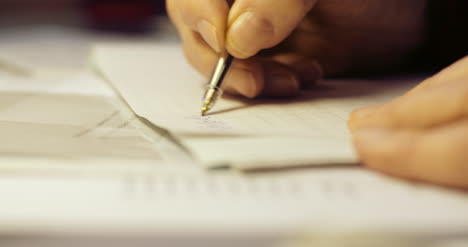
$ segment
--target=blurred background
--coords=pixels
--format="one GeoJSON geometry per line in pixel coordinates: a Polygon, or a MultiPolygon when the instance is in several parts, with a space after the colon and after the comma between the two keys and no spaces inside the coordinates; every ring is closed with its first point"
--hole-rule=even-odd
{"type": "Polygon", "coordinates": [[[14,65],[22,69],[39,71],[52,70],[74,70],[81,69],[88,65],[90,50],[93,44],[111,42],[178,42],[177,32],[165,15],[165,0],[0,0],[0,64],[14,65]]]}
{"type": "Polygon", "coordinates": [[[129,32],[135,32],[135,33],[148,31],[154,27],[155,19],[159,16],[164,15],[165,5],[165,0],[0,0],[0,25],[3,27],[11,27],[11,25],[33,25],[49,23],[67,25],[71,25],[108,31],[129,32]]]}

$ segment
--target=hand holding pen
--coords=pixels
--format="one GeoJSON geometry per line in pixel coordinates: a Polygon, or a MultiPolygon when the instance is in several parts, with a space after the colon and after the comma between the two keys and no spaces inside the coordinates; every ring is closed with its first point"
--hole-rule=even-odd
{"type": "Polygon", "coordinates": [[[225,50],[235,58],[223,85],[225,92],[252,98],[261,96],[272,97],[289,97],[297,95],[301,89],[314,84],[323,74],[330,75],[339,74],[349,71],[360,71],[370,68],[382,67],[399,59],[419,37],[424,11],[424,1],[411,1],[323,0],[237,0],[233,2],[231,8],[227,0],[167,0],[167,6],[170,17],[176,25],[183,41],[184,51],[189,62],[209,79],[221,55],[225,50]]]}
{"type": "MultiPolygon", "coordinates": [[[[220,56],[225,50],[235,58],[223,85],[226,92],[252,98],[262,95],[273,96],[293,96],[298,92],[299,86],[298,72],[283,63],[276,61],[281,58],[255,56],[259,51],[276,46],[280,43],[295,29],[297,25],[304,17],[306,13],[302,6],[294,6],[293,2],[304,2],[296,0],[285,0],[275,1],[274,8],[271,8],[271,1],[236,1],[230,9],[228,2],[223,0],[214,1],[202,0],[170,0],[168,4],[169,14],[178,28],[184,44],[184,48],[187,58],[193,66],[207,77],[211,76],[220,56]],[[291,9],[287,11],[278,12],[278,9],[291,9]],[[298,12],[294,16],[290,14],[294,12],[298,12]]],[[[311,61],[310,69],[305,70],[297,69],[308,75],[313,82],[321,73],[315,61],[311,61]]],[[[297,62],[300,58],[294,58],[297,62]]]]}

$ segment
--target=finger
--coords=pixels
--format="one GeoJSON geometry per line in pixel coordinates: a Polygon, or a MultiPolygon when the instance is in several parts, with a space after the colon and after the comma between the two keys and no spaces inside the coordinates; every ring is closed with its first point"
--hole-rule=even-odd
{"type": "Polygon", "coordinates": [[[233,95],[238,95],[243,96],[249,98],[255,98],[261,95],[265,88],[265,80],[263,71],[263,67],[259,61],[255,59],[241,60],[235,59],[226,77],[223,87],[226,93],[233,95]]]}
{"type": "Polygon", "coordinates": [[[185,31],[186,28],[200,34],[204,41],[215,51],[219,53],[225,48],[224,41],[228,12],[229,14],[229,8],[228,3],[224,0],[168,0],[168,9],[171,17],[179,30],[185,31]]]}
{"type": "MultiPolygon", "coordinates": [[[[379,109],[384,107],[384,104],[381,105],[371,105],[363,107],[359,109],[355,110],[350,114],[348,122],[348,128],[352,131],[359,130],[357,129],[368,127],[377,127],[380,125],[376,123],[375,124],[376,120],[371,120],[377,118],[378,113],[379,109]]],[[[383,121],[385,120],[380,120],[383,121]]]]}
{"type": "MultiPolygon", "coordinates": [[[[414,95],[423,94],[428,91],[430,91],[429,88],[434,88],[444,86],[451,87],[450,84],[460,84],[460,82],[468,78],[468,56],[467,56],[445,69],[436,75],[428,79],[406,94],[401,98],[410,98],[414,95]]],[[[349,127],[352,129],[369,126],[385,125],[385,121],[389,124],[388,120],[391,116],[385,116],[385,111],[393,107],[386,105],[380,106],[371,106],[360,109],[352,113],[349,122],[349,127]]],[[[468,96],[463,97],[464,90],[462,88],[461,92],[455,93],[464,98],[468,96]]],[[[400,98],[389,104],[397,105],[400,98]]],[[[439,102],[435,104],[445,105],[445,102],[439,102]]],[[[465,104],[459,105],[463,108],[465,104]]],[[[434,125],[437,121],[433,121],[434,125]]]]}
{"type": "Polygon", "coordinates": [[[237,0],[232,7],[229,16],[226,46],[229,53],[238,58],[247,58],[257,54],[260,50],[270,48],[278,44],[288,37],[318,0],[237,0]]]}
{"type": "MultiPolygon", "coordinates": [[[[264,89],[263,68],[259,62],[254,59],[244,60],[238,60],[236,59],[231,66],[223,84],[224,89],[227,93],[244,96],[250,98],[254,98],[260,95],[264,89]]],[[[184,39],[183,47],[185,55],[188,61],[195,69],[208,78],[212,73],[215,65],[219,59],[219,55],[208,46],[199,35],[189,30],[184,30],[182,35],[184,39]]]]}
{"type": "Polygon", "coordinates": [[[355,132],[353,136],[356,149],[360,156],[363,163],[372,168],[392,175],[444,185],[463,187],[468,188],[468,152],[466,152],[468,145],[468,119],[464,119],[456,122],[432,129],[420,130],[395,130],[382,128],[376,129],[365,129],[355,132]]]}
{"type": "Polygon", "coordinates": [[[284,53],[282,54],[278,54],[272,57],[273,60],[282,64],[286,65],[295,71],[299,77],[301,88],[309,88],[315,84],[318,80],[322,79],[324,73],[321,65],[314,59],[301,55],[297,53],[284,53]]]}
{"type": "Polygon", "coordinates": [[[434,76],[428,79],[409,92],[409,94],[416,93],[421,90],[425,89],[429,87],[437,86],[443,84],[449,83],[454,81],[458,81],[464,78],[468,78],[468,55],[466,57],[458,61],[452,65],[446,68],[434,76]]]}
{"type": "MultiPolygon", "coordinates": [[[[255,98],[260,96],[275,97],[291,97],[297,95],[300,89],[300,80],[297,72],[293,69],[283,64],[276,62],[271,59],[266,59],[256,57],[248,59],[242,60],[235,59],[229,71],[223,84],[225,91],[230,94],[239,95],[249,98],[255,98]]],[[[200,35],[189,30],[181,31],[184,40],[183,45],[185,55],[187,59],[192,66],[206,77],[211,76],[213,69],[220,56],[214,52],[203,40],[200,35]]]]}
{"type": "MultiPolygon", "coordinates": [[[[300,87],[300,81],[296,71],[289,67],[269,59],[254,58],[243,60],[239,60],[235,59],[229,71],[223,84],[225,91],[230,94],[239,95],[249,98],[255,98],[260,96],[275,97],[291,97],[298,94],[300,87]]],[[[219,58],[219,57],[202,39],[199,35],[188,30],[183,32],[184,40],[183,46],[185,55],[187,59],[192,66],[206,77],[211,76],[213,69],[219,58]]]]}
{"type": "Polygon", "coordinates": [[[350,119],[350,128],[355,129],[369,127],[386,127],[391,128],[395,127],[418,128],[425,128],[434,126],[461,118],[468,115],[468,85],[464,79],[449,83],[437,85],[420,90],[416,93],[409,94],[396,99],[387,104],[379,106],[365,108],[352,113],[350,119]]]}
{"type": "Polygon", "coordinates": [[[261,96],[271,97],[276,98],[284,98],[293,97],[298,95],[301,87],[299,75],[295,70],[288,66],[274,61],[270,59],[264,59],[262,63],[264,75],[264,89],[262,93],[261,91],[261,96]]]}
{"type": "Polygon", "coordinates": [[[270,59],[251,58],[246,60],[235,60],[231,69],[227,76],[224,84],[226,92],[236,95],[241,95],[248,98],[254,98],[262,96],[274,98],[284,98],[297,96],[300,90],[300,81],[296,71],[285,65],[274,61],[270,59]]]}

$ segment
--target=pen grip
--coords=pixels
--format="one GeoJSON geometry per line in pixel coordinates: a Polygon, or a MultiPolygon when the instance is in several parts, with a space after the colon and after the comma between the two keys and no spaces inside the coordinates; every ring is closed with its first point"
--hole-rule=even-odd
{"type": "Polygon", "coordinates": [[[217,64],[213,73],[213,75],[210,81],[209,86],[213,88],[220,88],[226,76],[233,61],[233,56],[229,55],[226,56],[219,59],[217,64]]]}

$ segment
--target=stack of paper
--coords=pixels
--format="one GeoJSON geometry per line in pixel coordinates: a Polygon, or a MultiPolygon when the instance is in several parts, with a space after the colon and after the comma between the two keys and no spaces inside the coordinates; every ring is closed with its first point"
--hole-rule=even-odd
{"type": "Polygon", "coordinates": [[[178,45],[157,45],[131,44],[129,45],[101,45],[96,47],[93,54],[96,67],[112,84],[137,114],[147,119],[157,126],[170,130],[184,143],[203,164],[209,167],[230,166],[241,169],[253,169],[292,166],[338,164],[355,164],[357,160],[351,144],[347,127],[348,114],[353,110],[369,104],[382,103],[400,94],[414,86],[414,82],[388,81],[378,82],[358,80],[354,81],[328,81],[293,100],[243,100],[239,98],[225,97],[218,104],[214,112],[206,117],[200,117],[200,108],[205,82],[186,62],[178,45]]]}

